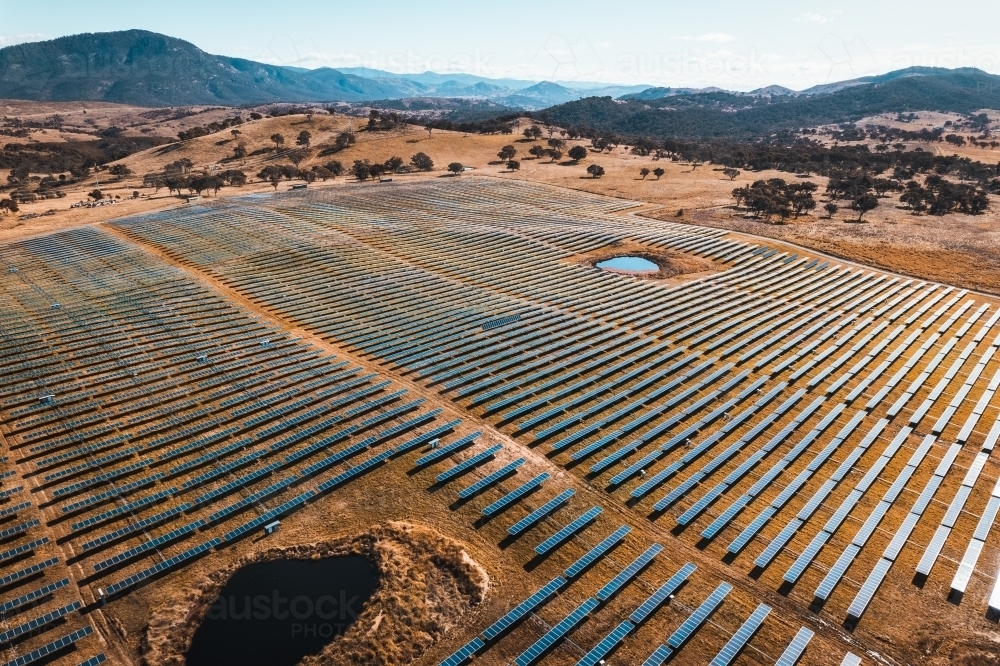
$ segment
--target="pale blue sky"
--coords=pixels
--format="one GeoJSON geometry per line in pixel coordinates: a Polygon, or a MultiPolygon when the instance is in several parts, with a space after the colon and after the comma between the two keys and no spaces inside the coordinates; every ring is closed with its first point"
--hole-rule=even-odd
{"type": "Polygon", "coordinates": [[[183,38],[210,52],[281,64],[308,67],[367,66],[396,71],[459,71],[494,77],[585,80],[677,86],[717,86],[741,91],[774,83],[798,89],[821,83],[883,72],[911,65],[974,66],[1000,75],[999,3],[995,0],[906,1],[860,0],[821,2],[775,0],[702,2],[667,0],[648,2],[549,1],[457,2],[380,0],[375,2],[229,2],[177,0],[167,3],[49,0],[42,2],[0,0],[0,46],[76,33],[141,28],[183,38]]]}

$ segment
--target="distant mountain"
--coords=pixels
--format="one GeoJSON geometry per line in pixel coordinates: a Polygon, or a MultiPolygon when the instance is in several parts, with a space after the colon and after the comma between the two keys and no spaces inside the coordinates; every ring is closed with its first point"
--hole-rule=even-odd
{"type": "Polygon", "coordinates": [[[909,68],[882,75],[793,92],[781,88],[762,89],[753,93],[735,93],[720,91],[675,94],[674,89],[658,89],[616,100],[609,97],[590,97],[561,104],[546,110],[549,121],[564,126],[579,126],[626,135],[658,137],[751,139],[797,128],[854,121],[875,114],[931,110],[968,113],[982,109],[1000,109],[1000,77],[977,69],[909,68]]]}
{"type": "Polygon", "coordinates": [[[210,104],[239,105],[273,102],[332,101],[353,101],[383,97],[387,94],[381,86],[361,77],[333,74],[334,70],[303,73],[242,59],[211,55],[185,41],[142,30],[81,34],[48,41],[22,44],[0,49],[0,97],[45,101],[92,100],[158,106],[210,104]]]}

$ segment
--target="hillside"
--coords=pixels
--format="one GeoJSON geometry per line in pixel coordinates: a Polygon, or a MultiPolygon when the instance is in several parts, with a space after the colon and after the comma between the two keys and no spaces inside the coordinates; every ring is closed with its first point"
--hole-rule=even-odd
{"type": "Polygon", "coordinates": [[[746,94],[723,92],[705,92],[689,94],[668,93],[651,100],[648,93],[617,100],[606,97],[592,97],[559,105],[546,110],[548,121],[564,126],[579,126],[633,136],[721,139],[749,139],[804,127],[854,121],[872,115],[926,110],[967,113],[986,108],[1000,109],[1000,77],[970,68],[953,70],[925,68],[914,68],[890,73],[870,80],[860,80],[806,94],[746,94]]]}

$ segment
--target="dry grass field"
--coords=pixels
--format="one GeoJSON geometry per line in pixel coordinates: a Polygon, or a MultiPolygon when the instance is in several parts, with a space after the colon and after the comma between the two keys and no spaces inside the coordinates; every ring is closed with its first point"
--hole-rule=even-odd
{"type": "MultiPolygon", "coordinates": [[[[73,665],[102,653],[111,664],[180,664],[208,604],[233,571],[252,562],[356,553],[375,561],[383,583],[349,631],[303,663],[439,664],[476,639],[474,664],[642,664],[669,639],[672,664],[708,663],[743,632],[730,664],[774,664],[802,629],[812,636],[799,663],[837,666],[851,652],[868,664],[990,664],[1000,659],[990,601],[998,576],[1000,537],[992,528],[1000,501],[1000,465],[990,456],[1000,430],[999,302],[966,290],[997,293],[997,200],[984,216],[914,217],[885,199],[863,224],[806,215],[781,226],[752,221],[732,207],[732,188],[781,173],[742,174],[732,182],[711,168],[630,155],[623,147],[575,163],[528,159],[530,143],[512,135],[483,136],[405,127],[386,133],[357,132],[357,144],[331,155],[318,154],[360,119],[320,114],[261,119],[239,127],[250,156],[230,159],[236,140],[224,131],[126,157],[134,176],[101,188],[122,200],[112,207],[65,209],[95,186],[87,181],[64,200],[33,203],[0,220],[0,448],[0,557],[3,586],[2,662],[53,649],[50,663],[73,665]],[[244,169],[248,174],[288,161],[284,151],[262,151],[276,132],[290,141],[304,128],[313,135],[303,166],[430,154],[436,169],[363,184],[342,176],[295,192],[258,181],[192,202],[141,187],[141,177],[183,157],[198,170],[244,169]],[[623,253],[653,258],[663,270],[646,278],[601,272],[593,263],[623,253]],[[502,632],[487,628],[560,575],[566,580],[502,632]],[[642,615],[636,610],[689,563],[684,581],[642,615]],[[522,169],[510,173],[495,155],[508,142],[517,147],[522,169]],[[770,610],[757,630],[746,624],[762,603],[770,610]],[[641,166],[665,168],[662,179],[638,177],[641,166]],[[473,169],[452,177],[443,168],[456,160],[473,169]],[[278,516],[282,529],[264,536],[262,525],[278,516]],[[590,162],[607,170],[600,180],[585,175],[590,162]],[[73,646],[51,646],[76,631],[73,646]],[[596,652],[609,635],[610,654],[596,652]]],[[[112,125],[137,110],[92,105],[112,125]]]]}

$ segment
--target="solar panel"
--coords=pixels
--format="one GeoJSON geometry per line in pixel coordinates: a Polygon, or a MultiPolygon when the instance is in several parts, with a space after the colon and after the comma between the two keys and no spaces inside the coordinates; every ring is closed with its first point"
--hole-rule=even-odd
{"type": "Polygon", "coordinates": [[[725,597],[732,589],[732,585],[724,582],[717,587],[668,639],[667,646],[678,650],[691,635],[722,602],[725,597]]]}
{"type": "Polygon", "coordinates": [[[0,613],[7,613],[16,608],[34,600],[45,597],[54,591],[68,585],[70,579],[63,579],[27,593],[0,605],[0,613]]]}
{"type": "Polygon", "coordinates": [[[858,656],[852,653],[848,652],[845,656],[841,663],[841,666],[859,666],[862,662],[861,657],[858,656]]]}
{"type": "Polygon", "coordinates": [[[118,564],[160,547],[173,540],[190,533],[208,524],[205,519],[199,519],[189,524],[171,531],[144,543],[116,555],[108,559],[99,562],[94,565],[95,571],[100,571],[118,564]]]}
{"type": "Polygon", "coordinates": [[[353,478],[376,466],[390,457],[395,453],[394,449],[387,449],[387,450],[369,458],[346,471],[317,486],[318,492],[324,492],[353,478]]]}
{"type": "Polygon", "coordinates": [[[492,640],[537,607],[567,582],[563,577],[557,577],[516,606],[482,632],[482,636],[487,640],[492,640]]]}
{"type": "Polygon", "coordinates": [[[515,502],[532,490],[540,486],[543,482],[549,478],[549,473],[542,473],[486,507],[481,512],[486,516],[490,516],[515,502]]]}
{"type": "Polygon", "coordinates": [[[595,546],[587,553],[564,571],[564,575],[568,578],[573,578],[587,568],[588,566],[601,557],[616,544],[620,542],[631,530],[631,527],[624,525],[603,540],[595,546]]]}
{"type": "Polygon", "coordinates": [[[621,623],[581,659],[577,662],[577,666],[595,666],[599,663],[603,663],[602,659],[606,655],[624,639],[625,637],[635,626],[630,621],[626,620],[621,623]]]}
{"type": "Polygon", "coordinates": [[[482,434],[477,431],[454,442],[446,446],[439,449],[435,449],[418,459],[414,464],[419,467],[429,464],[458,450],[470,444],[482,434]]]}
{"type": "Polygon", "coordinates": [[[97,666],[105,662],[107,658],[104,653],[100,653],[90,658],[79,664],[78,666],[97,666]]]}
{"type": "Polygon", "coordinates": [[[548,649],[568,633],[588,615],[593,609],[597,607],[599,602],[593,598],[589,598],[548,631],[532,645],[515,659],[515,665],[520,666],[529,666],[536,660],[548,649]]]}
{"type": "Polygon", "coordinates": [[[459,666],[464,663],[477,651],[485,647],[485,643],[479,637],[475,637],[474,639],[465,645],[441,662],[439,666],[459,666]]]}
{"type": "Polygon", "coordinates": [[[627,566],[609,582],[599,590],[595,596],[602,601],[606,601],[638,574],[640,570],[648,564],[662,549],[662,545],[654,543],[654,544],[627,566]]]}
{"type": "Polygon", "coordinates": [[[571,489],[567,489],[538,508],[531,512],[526,516],[512,525],[508,530],[509,534],[516,535],[528,529],[540,520],[546,515],[564,503],[575,494],[575,490],[571,489]]]}
{"type": "Polygon", "coordinates": [[[53,653],[63,649],[70,645],[91,634],[93,631],[92,626],[88,625],[83,628],[73,632],[39,648],[19,656],[11,661],[6,662],[3,666],[22,666],[33,663],[53,653]]]}
{"type": "Polygon", "coordinates": [[[58,563],[59,558],[51,558],[42,562],[33,564],[26,568],[4,576],[0,580],[0,587],[5,587],[23,578],[30,576],[58,563]]]}
{"type": "Polygon", "coordinates": [[[802,626],[776,662],[774,666],[795,666],[803,653],[807,645],[813,636],[815,632],[802,626]]]}
{"type": "Polygon", "coordinates": [[[631,614],[629,619],[637,625],[644,621],[682,585],[697,567],[691,563],[687,563],[649,597],[631,614]]]}
{"type": "Polygon", "coordinates": [[[0,562],[16,557],[26,552],[32,551],[37,547],[45,544],[49,541],[48,537],[43,537],[43,538],[35,540],[26,544],[21,545],[6,551],[0,552],[0,562]]]}
{"type": "Polygon", "coordinates": [[[474,456],[439,474],[436,478],[436,483],[443,483],[455,477],[460,475],[487,460],[503,449],[502,445],[497,444],[474,456]]]}
{"type": "Polygon", "coordinates": [[[511,463],[481,479],[466,488],[459,491],[458,496],[463,499],[465,499],[474,495],[505,477],[515,471],[521,465],[525,462],[525,458],[519,458],[511,463]]]}
{"type": "Polygon", "coordinates": [[[643,663],[642,666],[660,666],[670,657],[673,652],[670,647],[660,644],[654,651],[643,663]]]}
{"type": "Polygon", "coordinates": [[[75,601],[67,605],[38,617],[4,632],[0,634],[0,642],[6,643],[16,638],[45,626],[82,607],[81,601],[75,601]]]}
{"type": "Polygon", "coordinates": [[[462,423],[461,419],[457,419],[415,437],[394,448],[398,454],[409,450],[449,432],[462,423]]]}
{"type": "Polygon", "coordinates": [[[746,621],[740,627],[711,662],[709,666],[728,666],[736,657],[753,635],[759,628],[772,609],[768,606],[761,603],[746,621]]]}
{"type": "Polygon", "coordinates": [[[106,586],[106,592],[109,596],[133,586],[141,581],[173,568],[180,564],[201,554],[222,543],[222,539],[216,538],[205,542],[155,565],[139,572],[119,582],[106,586]]]}
{"type": "Polygon", "coordinates": [[[601,508],[595,506],[562,528],[535,547],[535,552],[540,555],[543,555],[558,547],[567,539],[597,517],[602,512],[601,508]]]}

